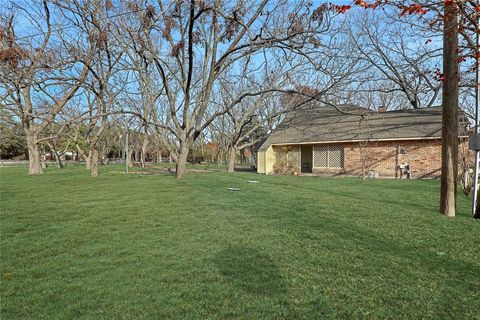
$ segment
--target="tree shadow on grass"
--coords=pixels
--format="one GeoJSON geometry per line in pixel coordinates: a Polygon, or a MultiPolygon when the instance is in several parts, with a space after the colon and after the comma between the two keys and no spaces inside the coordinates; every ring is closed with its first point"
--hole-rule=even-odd
{"type": "Polygon", "coordinates": [[[221,275],[230,283],[248,293],[272,297],[280,295],[286,292],[287,286],[278,267],[270,257],[255,249],[241,246],[230,246],[218,252],[214,258],[214,261],[221,275]]]}

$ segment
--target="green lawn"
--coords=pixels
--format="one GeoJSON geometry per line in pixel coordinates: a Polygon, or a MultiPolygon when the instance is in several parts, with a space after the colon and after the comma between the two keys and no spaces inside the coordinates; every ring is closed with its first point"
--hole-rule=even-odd
{"type": "Polygon", "coordinates": [[[84,168],[70,166],[63,170],[49,168],[43,176],[27,176],[24,168],[1,168],[1,319],[304,319],[347,318],[386,319],[480,319],[480,222],[470,218],[467,198],[459,194],[459,217],[446,218],[437,213],[439,181],[371,180],[336,178],[264,176],[251,173],[226,174],[221,172],[189,174],[183,181],[176,181],[172,175],[122,175],[111,171],[121,171],[122,167],[102,167],[98,179],[91,178],[84,168]],[[241,188],[238,192],[228,191],[228,187],[241,188]],[[246,182],[253,179],[258,180],[256,184],[246,182]]]}

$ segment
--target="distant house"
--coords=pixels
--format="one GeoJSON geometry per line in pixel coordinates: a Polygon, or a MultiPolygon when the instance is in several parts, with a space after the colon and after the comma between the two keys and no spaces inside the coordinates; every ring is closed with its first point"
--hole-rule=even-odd
{"type": "MultiPolygon", "coordinates": [[[[414,178],[439,177],[441,169],[441,129],[442,113],[440,107],[384,112],[376,112],[353,106],[343,106],[337,108],[331,107],[291,110],[285,119],[269,136],[258,149],[257,158],[257,172],[265,174],[327,174],[364,175],[369,174],[382,177],[398,177],[403,174],[409,174],[414,178]]],[[[468,121],[462,112],[459,123],[460,161],[469,161],[467,137],[468,121]]]]}

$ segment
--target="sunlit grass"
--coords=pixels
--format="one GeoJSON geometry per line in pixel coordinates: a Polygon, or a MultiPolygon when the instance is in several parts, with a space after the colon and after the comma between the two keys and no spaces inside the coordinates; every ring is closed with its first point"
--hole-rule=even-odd
{"type": "Polygon", "coordinates": [[[90,178],[85,168],[69,166],[63,170],[49,168],[43,176],[27,176],[24,168],[1,168],[1,319],[226,319],[318,319],[331,318],[478,319],[480,278],[480,224],[469,217],[467,198],[459,196],[459,216],[452,220],[437,213],[439,181],[363,180],[351,178],[286,177],[238,173],[231,175],[222,172],[191,174],[177,182],[172,174],[123,175],[121,166],[102,167],[98,178],[90,178]],[[228,191],[229,187],[241,189],[236,192],[228,191]]]}

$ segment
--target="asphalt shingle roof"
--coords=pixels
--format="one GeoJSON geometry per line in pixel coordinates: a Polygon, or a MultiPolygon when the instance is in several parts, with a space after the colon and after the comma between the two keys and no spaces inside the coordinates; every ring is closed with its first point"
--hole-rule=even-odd
{"type": "MultiPolygon", "coordinates": [[[[333,107],[320,107],[308,109],[300,109],[289,111],[284,120],[270,135],[259,149],[264,150],[273,144],[293,144],[297,143],[367,141],[392,140],[432,138],[441,138],[442,109],[438,107],[381,112],[372,111],[354,106],[342,106],[337,109],[333,107]]],[[[467,130],[467,120],[461,111],[459,118],[459,136],[466,136],[467,130]]]]}

